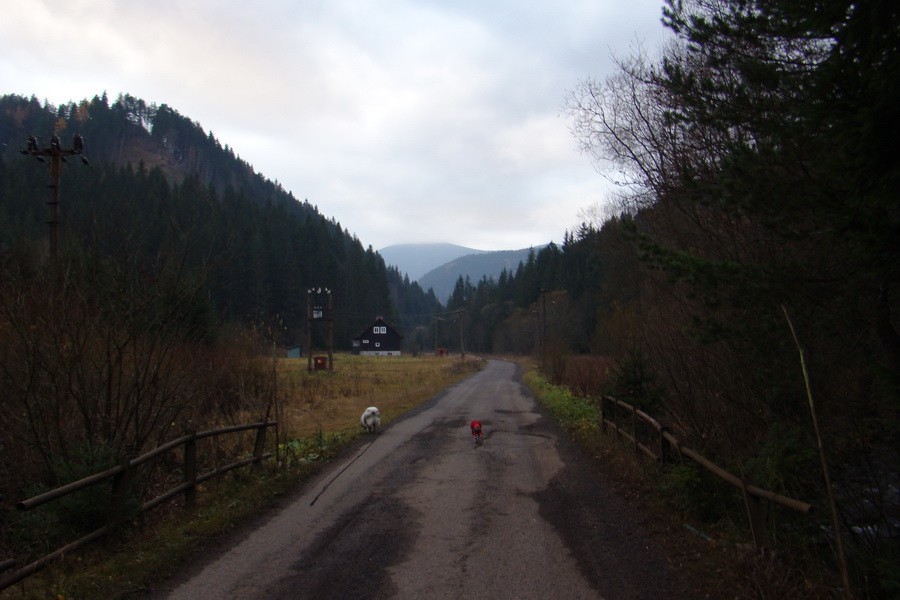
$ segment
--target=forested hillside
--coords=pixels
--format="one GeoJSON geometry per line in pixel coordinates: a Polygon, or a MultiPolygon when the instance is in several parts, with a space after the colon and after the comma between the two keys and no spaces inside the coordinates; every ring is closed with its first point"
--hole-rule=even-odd
{"type": "MultiPolygon", "coordinates": [[[[0,98],[0,143],[4,144],[0,162],[0,244],[5,252],[46,252],[48,166],[18,152],[32,134],[45,146],[54,134],[69,148],[76,133],[84,137],[90,168],[74,157],[64,166],[61,182],[61,246],[121,257],[149,275],[160,262],[181,260],[206,282],[211,312],[222,323],[264,324],[279,323],[278,341],[285,345],[305,343],[307,289],[320,287],[332,290],[335,305],[334,338],[336,348],[350,348],[351,339],[380,314],[404,330],[428,321],[439,303],[419,288],[387,270],[381,257],[308,202],[299,200],[255,170],[198,125],[166,105],[150,105],[126,95],[111,102],[105,96],[57,107],[41,104],[34,98],[7,96],[0,98]]],[[[324,328],[316,328],[317,346],[322,348],[324,328]]]]}

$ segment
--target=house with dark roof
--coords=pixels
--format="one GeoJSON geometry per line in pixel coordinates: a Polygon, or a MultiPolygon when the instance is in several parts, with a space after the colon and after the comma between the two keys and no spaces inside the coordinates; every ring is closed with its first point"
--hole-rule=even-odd
{"type": "Polygon", "coordinates": [[[352,342],[354,354],[369,356],[401,356],[403,336],[385,322],[382,317],[377,317],[375,321],[365,329],[358,337],[354,338],[352,342]]]}

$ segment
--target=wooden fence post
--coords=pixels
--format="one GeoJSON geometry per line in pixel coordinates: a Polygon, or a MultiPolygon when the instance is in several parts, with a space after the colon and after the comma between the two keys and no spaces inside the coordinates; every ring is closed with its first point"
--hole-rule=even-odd
{"type": "Polygon", "coordinates": [[[660,426],[658,430],[657,429],[658,437],[659,461],[662,466],[668,463],[667,448],[664,435],[667,429],[665,426],[660,426]]]}
{"type": "Polygon", "coordinates": [[[131,478],[131,470],[129,467],[130,460],[126,453],[120,461],[121,471],[114,476],[113,480],[111,496],[111,509],[107,519],[108,530],[111,534],[120,526],[124,519],[125,515],[125,509],[131,478]]]}
{"type": "Polygon", "coordinates": [[[266,433],[268,426],[268,421],[261,424],[257,431],[257,433],[254,448],[254,468],[258,470],[262,468],[262,457],[264,449],[266,433]]]}
{"type": "Polygon", "coordinates": [[[761,507],[762,502],[760,498],[749,493],[748,490],[748,483],[742,467],[741,470],[741,487],[747,512],[755,548],[760,549],[768,546],[769,542],[761,507]]]}
{"type": "Polygon", "coordinates": [[[196,489],[197,469],[197,444],[196,429],[189,432],[190,438],[184,443],[184,482],[189,484],[185,491],[185,504],[186,508],[191,509],[195,508],[197,493],[196,489]]]}
{"type": "Polygon", "coordinates": [[[618,401],[613,400],[613,404],[614,420],[614,425],[615,435],[617,443],[620,437],[619,434],[619,430],[618,401]]]}
{"type": "Polygon", "coordinates": [[[606,420],[605,399],[602,393],[599,397],[601,417],[600,423],[601,427],[601,433],[604,434],[606,433],[606,420]]]}
{"type": "Polygon", "coordinates": [[[639,445],[637,434],[637,414],[633,405],[631,408],[631,416],[632,426],[631,430],[632,435],[633,447],[635,455],[638,455],[640,450],[639,445]]]}

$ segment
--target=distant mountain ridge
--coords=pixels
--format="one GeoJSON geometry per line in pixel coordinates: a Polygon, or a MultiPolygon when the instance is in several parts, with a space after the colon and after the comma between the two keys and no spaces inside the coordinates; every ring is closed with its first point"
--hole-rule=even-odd
{"type": "Polygon", "coordinates": [[[497,279],[504,269],[514,274],[520,263],[527,261],[529,253],[533,251],[537,253],[542,247],[503,251],[490,251],[476,250],[452,244],[402,244],[387,247],[379,251],[386,264],[395,266],[413,281],[417,281],[423,290],[433,289],[437,299],[445,305],[459,277],[469,278],[474,285],[485,277],[497,279]]]}
{"type": "Polygon", "coordinates": [[[487,251],[474,249],[448,243],[428,243],[426,244],[401,244],[384,247],[379,252],[386,264],[396,266],[401,273],[409,276],[411,281],[416,281],[423,276],[438,267],[463,256],[483,253],[487,251]]]}
{"type": "Polygon", "coordinates": [[[475,285],[484,278],[497,279],[504,269],[511,273],[515,273],[520,263],[526,263],[529,255],[532,251],[537,253],[542,247],[504,251],[492,251],[462,256],[434,269],[418,279],[418,283],[423,290],[433,289],[436,297],[441,303],[446,304],[459,278],[467,278],[475,285]]]}

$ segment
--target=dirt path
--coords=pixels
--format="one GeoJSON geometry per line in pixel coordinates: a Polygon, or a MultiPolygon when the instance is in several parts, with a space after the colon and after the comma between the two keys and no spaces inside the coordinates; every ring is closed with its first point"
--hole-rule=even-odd
{"type": "Polygon", "coordinates": [[[186,568],[183,575],[158,587],[145,597],[171,600],[205,598],[325,599],[330,598],[514,598],[699,599],[648,530],[655,526],[623,500],[557,427],[544,414],[519,381],[516,364],[490,360],[488,367],[359,446],[351,456],[327,469],[289,503],[254,530],[230,541],[218,555],[186,568]],[[482,447],[474,447],[467,424],[476,417],[485,424],[486,439],[482,447]]]}

